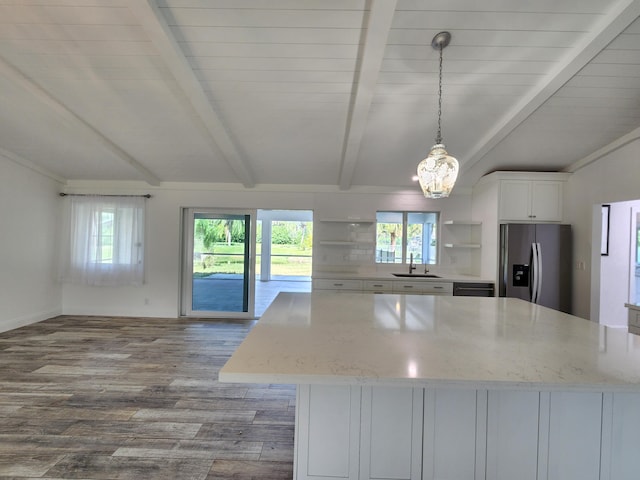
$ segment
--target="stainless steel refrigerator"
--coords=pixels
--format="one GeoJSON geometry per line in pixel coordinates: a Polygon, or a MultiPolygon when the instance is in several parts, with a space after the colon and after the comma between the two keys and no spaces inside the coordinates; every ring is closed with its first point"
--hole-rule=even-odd
{"type": "Polygon", "coordinates": [[[499,295],[503,297],[513,297],[522,299],[571,314],[571,274],[572,270],[571,233],[571,225],[549,224],[502,224],[500,234],[500,262],[499,295]]]}

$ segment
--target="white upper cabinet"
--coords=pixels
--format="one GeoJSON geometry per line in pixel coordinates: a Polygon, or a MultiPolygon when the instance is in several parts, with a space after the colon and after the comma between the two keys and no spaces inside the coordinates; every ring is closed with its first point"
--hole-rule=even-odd
{"type": "MultiPolygon", "coordinates": [[[[474,188],[474,200],[482,195],[488,199],[492,198],[491,191],[495,192],[493,197],[497,204],[497,221],[502,222],[563,222],[563,195],[564,185],[570,175],[569,173],[543,172],[495,172],[482,178],[474,188]]],[[[481,216],[476,215],[478,219],[487,220],[481,216]]],[[[485,203],[484,208],[490,208],[489,204],[485,203]]]]}
{"type": "Polygon", "coordinates": [[[532,181],[531,196],[531,213],[533,221],[554,221],[561,222],[563,219],[563,193],[564,181],[532,181]]]}
{"type": "Polygon", "coordinates": [[[502,221],[562,222],[562,202],[563,182],[551,180],[500,180],[499,217],[502,221]]]}
{"type": "Polygon", "coordinates": [[[526,180],[502,180],[499,184],[499,220],[530,220],[530,209],[531,187],[531,182],[526,180]]]}

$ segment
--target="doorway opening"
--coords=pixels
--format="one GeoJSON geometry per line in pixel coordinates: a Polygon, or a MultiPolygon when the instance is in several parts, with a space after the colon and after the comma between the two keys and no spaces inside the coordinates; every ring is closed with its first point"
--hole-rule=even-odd
{"type": "Polygon", "coordinates": [[[638,201],[632,210],[632,226],[631,239],[632,247],[630,263],[631,268],[630,273],[630,292],[629,303],[640,305],[640,201],[638,201]]]}
{"type": "Polygon", "coordinates": [[[253,289],[255,274],[252,254],[255,250],[255,210],[215,209],[206,208],[202,209],[189,208],[183,210],[183,256],[181,306],[181,315],[204,317],[254,318],[254,293],[253,289]]]}
{"type": "MultiPolygon", "coordinates": [[[[633,201],[615,202],[603,206],[602,223],[596,223],[596,214],[594,209],[594,239],[596,229],[600,231],[600,254],[595,253],[599,268],[594,269],[599,285],[599,296],[595,311],[598,313],[598,322],[604,325],[623,328],[627,326],[627,309],[624,303],[640,304],[640,200],[633,201]]],[[[595,208],[600,210],[600,205],[595,208]]]]}
{"type": "Polygon", "coordinates": [[[311,292],[313,225],[313,212],[308,210],[257,210],[256,249],[255,313],[256,317],[261,316],[266,309],[280,292],[311,292]]]}

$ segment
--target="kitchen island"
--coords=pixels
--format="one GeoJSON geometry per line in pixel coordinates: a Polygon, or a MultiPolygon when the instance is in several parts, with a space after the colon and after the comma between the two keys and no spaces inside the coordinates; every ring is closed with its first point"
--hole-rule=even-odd
{"type": "Polygon", "coordinates": [[[220,372],[220,381],[297,384],[295,479],[359,478],[364,479],[637,479],[640,465],[636,451],[640,441],[640,342],[636,336],[516,299],[316,292],[292,294],[281,293],[220,372]]]}

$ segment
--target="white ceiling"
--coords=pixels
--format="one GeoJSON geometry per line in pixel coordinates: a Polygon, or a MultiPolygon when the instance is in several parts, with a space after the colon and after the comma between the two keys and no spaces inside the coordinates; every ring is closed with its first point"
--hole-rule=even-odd
{"type": "Polygon", "coordinates": [[[429,46],[438,31],[449,30],[454,38],[444,52],[443,137],[448,150],[461,161],[460,186],[471,186],[481,176],[496,169],[573,170],[640,135],[640,59],[640,0],[485,0],[164,0],[0,0],[0,155],[33,165],[63,180],[143,180],[155,186],[163,182],[209,182],[242,184],[248,187],[263,184],[304,184],[414,188],[411,176],[435,140],[437,112],[438,53],[429,46]]]}

